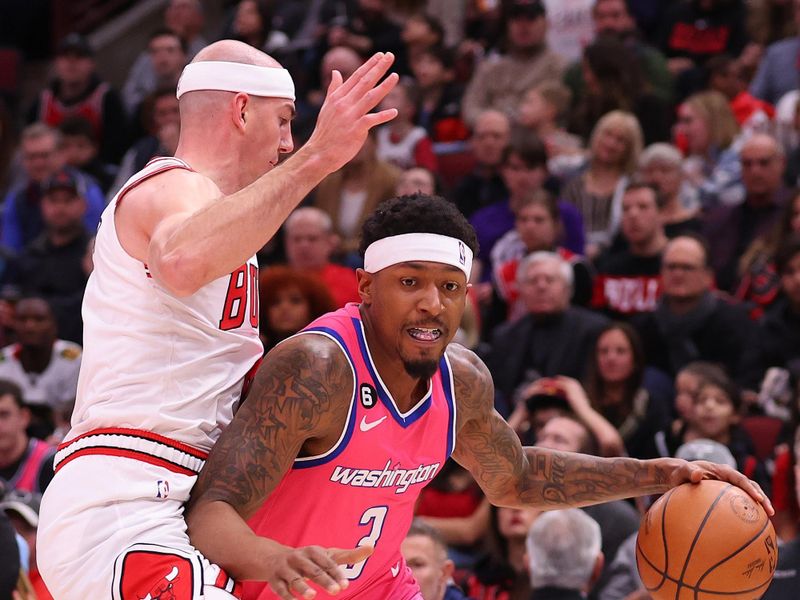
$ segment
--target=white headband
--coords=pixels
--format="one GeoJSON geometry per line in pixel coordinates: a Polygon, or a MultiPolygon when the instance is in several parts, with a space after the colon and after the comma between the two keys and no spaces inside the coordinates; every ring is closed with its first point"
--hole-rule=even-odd
{"type": "Polygon", "coordinates": [[[254,96],[284,98],[295,101],[295,89],[291,75],[286,69],[220,61],[202,61],[188,64],[184,69],[177,85],[177,98],[188,92],[199,90],[210,90],[248,93],[254,96]]]}
{"type": "Polygon", "coordinates": [[[437,234],[423,233],[408,233],[384,238],[371,243],[365,251],[364,266],[365,271],[374,273],[393,265],[405,262],[420,261],[437,262],[453,266],[463,271],[468,281],[471,273],[473,255],[472,251],[464,242],[455,238],[437,234]]]}

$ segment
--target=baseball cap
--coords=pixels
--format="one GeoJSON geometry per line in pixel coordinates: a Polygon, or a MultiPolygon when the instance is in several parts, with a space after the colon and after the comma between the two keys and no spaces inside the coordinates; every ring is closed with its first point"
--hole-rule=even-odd
{"type": "Polygon", "coordinates": [[[525,400],[529,413],[541,409],[558,408],[571,413],[571,408],[564,390],[554,381],[547,379],[542,379],[537,392],[527,397],[525,400]]]}
{"type": "Polygon", "coordinates": [[[78,33],[73,32],[69,34],[59,42],[56,51],[56,55],[71,54],[75,54],[84,57],[94,57],[94,52],[86,37],[78,33]]]}
{"type": "Polygon", "coordinates": [[[515,18],[519,17],[528,18],[536,18],[547,15],[544,5],[538,0],[510,0],[507,6],[507,12],[508,18],[515,18]]]}
{"type": "Polygon", "coordinates": [[[70,191],[75,194],[79,194],[79,184],[75,175],[69,170],[65,168],[55,173],[55,174],[44,182],[41,189],[42,193],[45,194],[58,189],[70,191]]]}
{"type": "Polygon", "coordinates": [[[737,465],[735,458],[726,446],[718,442],[708,439],[697,439],[679,446],[674,457],[690,461],[702,460],[718,464],[726,465],[736,469],[737,465]]]}
{"type": "Polygon", "coordinates": [[[7,513],[12,512],[17,514],[30,526],[35,528],[38,527],[40,505],[41,503],[41,494],[13,490],[6,495],[0,502],[0,509],[7,513]]]}

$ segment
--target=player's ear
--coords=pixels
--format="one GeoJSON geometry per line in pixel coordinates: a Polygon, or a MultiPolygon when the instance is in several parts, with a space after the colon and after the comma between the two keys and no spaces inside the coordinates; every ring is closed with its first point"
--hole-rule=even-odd
{"type": "Polygon", "coordinates": [[[374,274],[366,272],[364,269],[358,268],[356,271],[358,283],[358,292],[361,298],[362,303],[366,305],[370,305],[372,301],[371,294],[372,296],[372,284],[374,280],[374,274]]]}
{"type": "Polygon", "coordinates": [[[247,94],[243,93],[237,93],[232,100],[231,115],[232,120],[236,128],[243,131],[245,127],[247,119],[247,113],[249,106],[249,98],[247,94]]]}

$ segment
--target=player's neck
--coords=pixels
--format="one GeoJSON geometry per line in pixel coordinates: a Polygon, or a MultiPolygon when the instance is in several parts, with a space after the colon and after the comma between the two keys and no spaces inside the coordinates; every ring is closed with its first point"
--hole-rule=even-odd
{"type": "Polygon", "coordinates": [[[209,154],[207,148],[216,146],[205,144],[195,144],[190,141],[185,143],[182,139],[175,153],[175,157],[184,161],[195,171],[207,177],[213,181],[222,193],[227,195],[237,192],[247,184],[242,182],[240,176],[241,172],[238,155],[234,152],[217,152],[209,154]]]}

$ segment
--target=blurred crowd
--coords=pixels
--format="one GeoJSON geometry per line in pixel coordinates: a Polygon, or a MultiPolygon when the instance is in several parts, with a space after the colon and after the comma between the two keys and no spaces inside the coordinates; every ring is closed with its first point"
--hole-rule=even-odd
{"type": "MultiPolygon", "coordinates": [[[[81,299],[92,268],[92,238],[104,207],[129,178],[154,157],[175,153],[180,125],[175,88],[183,66],[213,39],[236,38],[270,53],[292,72],[296,86],[295,149],[310,135],[334,68],[346,78],[374,51],[393,51],[400,83],[380,105],[398,109],[398,118],[373,132],[355,159],[320,183],[260,254],[261,333],[266,351],[327,311],[357,301],[358,234],[365,217],[385,198],[420,192],[445,196],[469,218],[481,241],[466,310],[456,341],[475,350],[490,368],[496,389],[495,406],[527,444],[607,456],[678,457],[728,463],[759,483],[775,504],[774,524],[783,543],[778,575],[766,598],[794,598],[800,571],[800,535],[797,484],[800,410],[800,0],[242,0],[230,3],[223,23],[209,23],[200,0],[168,0],[161,25],[152,31],[117,90],[96,67],[96,49],[78,32],[55,41],[50,80],[27,105],[15,94],[0,96],[0,478],[6,490],[3,506],[18,534],[0,520],[0,533],[21,548],[22,580],[9,583],[21,598],[50,598],[35,568],[38,498],[50,480],[55,447],[67,431],[81,357],[81,299]]],[[[503,600],[573,598],[644,600],[649,597],[636,575],[634,537],[649,498],[551,514],[491,507],[470,475],[456,464],[451,464],[424,490],[403,552],[422,586],[424,600],[503,600]]]]}

